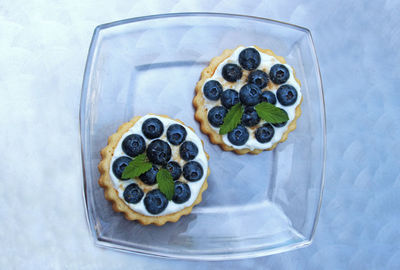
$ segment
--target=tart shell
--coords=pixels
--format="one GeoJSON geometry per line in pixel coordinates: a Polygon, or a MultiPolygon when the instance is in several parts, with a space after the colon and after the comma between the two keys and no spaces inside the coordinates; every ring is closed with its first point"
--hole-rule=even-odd
{"type": "MultiPolygon", "coordinates": [[[[243,155],[248,153],[253,154],[258,154],[264,151],[273,150],[277,145],[279,143],[286,141],[289,133],[296,129],[296,123],[301,114],[301,110],[300,106],[302,102],[303,96],[295,111],[295,117],[289,125],[287,130],[283,134],[280,140],[267,149],[256,149],[252,150],[248,148],[240,149],[236,149],[224,143],[222,136],[215,131],[208,122],[208,110],[204,107],[205,99],[202,92],[203,86],[206,80],[212,77],[219,64],[232,55],[235,50],[227,49],[219,56],[212,58],[208,66],[202,71],[200,79],[196,85],[195,90],[195,96],[193,100],[193,105],[195,109],[195,118],[200,124],[200,128],[203,133],[209,136],[211,142],[220,146],[225,151],[233,151],[237,154],[243,155]]],[[[254,46],[257,50],[274,57],[281,63],[285,65],[286,61],[282,56],[278,56],[272,51],[268,49],[262,49],[256,46],[254,46]]],[[[292,68],[294,78],[299,85],[301,85],[300,81],[296,78],[294,69],[292,68]]]]}
{"type": "MultiPolygon", "coordinates": [[[[146,216],[133,210],[118,196],[118,192],[114,187],[109,174],[111,163],[114,151],[123,135],[142,117],[140,116],[136,116],[129,121],[121,125],[115,133],[108,138],[108,145],[102,149],[100,153],[102,158],[98,166],[98,169],[101,174],[98,183],[104,190],[105,198],[112,203],[114,211],[123,213],[126,219],[131,220],[136,220],[143,225],[154,224],[158,226],[162,226],[167,222],[177,222],[181,216],[189,214],[194,206],[198,204],[202,201],[202,192],[207,189],[208,186],[207,179],[210,173],[210,169],[208,168],[207,174],[203,184],[200,189],[196,199],[193,204],[177,212],[161,216],[146,216]]],[[[158,115],[158,116],[171,119],[176,121],[191,129],[194,133],[194,130],[186,125],[181,121],[177,119],[173,119],[165,115],[158,115]]],[[[207,160],[209,160],[209,156],[204,150],[207,160]]],[[[203,147],[204,149],[204,142],[201,140],[203,147]]]]}

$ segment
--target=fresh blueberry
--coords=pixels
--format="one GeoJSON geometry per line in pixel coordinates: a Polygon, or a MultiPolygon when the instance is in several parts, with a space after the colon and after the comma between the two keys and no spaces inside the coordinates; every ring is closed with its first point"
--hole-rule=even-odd
{"type": "Polygon", "coordinates": [[[187,133],[186,129],[181,125],[179,124],[172,124],[167,130],[167,138],[169,142],[173,145],[178,145],[180,144],[186,139],[187,133]]]}
{"type": "Polygon", "coordinates": [[[261,57],[259,53],[256,49],[252,48],[247,48],[243,50],[242,50],[240,54],[239,55],[239,62],[241,66],[245,69],[250,71],[256,69],[259,65],[261,61],[261,57]]]}
{"type": "Polygon", "coordinates": [[[182,171],[181,167],[178,163],[174,161],[171,161],[167,163],[166,168],[171,174],[171,175],[174,181],[175,180],[179,179],[182,173],[182,171]]]}
{"type": "MultiPolygon", "coordinates": [[[[282,127],[286,125],[287,123],[287,121],[280,123],[273,123],[272,125],[276,127],[282,127]]],[[[284,112],[287,116],[287,112],[283,109],[279,108],[284,112]]]]}
{"type": "Polygon", "coordinates": [[[274,135],[274,129],[268,122],[261,127],[256,130],[255,136],[258,142],[259,141],[261,143],[266,143],[270,141],[274,135]]]}
{"type": "Polygon", "coordinates": [[[221,84],[218,81],[214,80],[209,80],[204,86],[203,91],[205,96],[210,100],[218,100],[220,97],[223,90],[223,88],[221,84]]]}
{"type": "Polygon", "coordinates": [[[191,193],[191,192],[188,184],[177,181],[174,186],[174,195],[172,199],[174,203],[180,204],[185,202],[190,199],[191,193]]]}
{"type": "Polygon", "coordinates": [[[225,117],[227,113],[227,109],[225,107],[221,106],[216,106],[211,109],[208,114],[208,120],[212,126],[216,127],[220,127],[223,123],[224,117],[225,117]]]}
{"type": "Polygon", "coordinates": [[[189,161],[191,162],[186,163],[183,168],[183,175],[186,180],[193,182],[197,181],[201,179],[203,175],[203,169],[199,162],[193,161],[189,161]]]}
{"type": "Polygon", "coordinates": [[[286,122],[280,123],[273,123],[272,125],[275,127],[282,127],[286,125],[287,124],[287,120],[286,122]]]}
{"type": "Polygon", "coordinates": [[[145,152],[146,146],[145,142],[142,136],[137,134],[131,134],[124,139],[122,143],[122,150],[128,155],[132,157],[134,157],[145,152]]]}
{"type": "Polygon", "coordinates": [[[245,108],[245,109],[241,119],[242,124],[245,126],[251,127],[256,125],[259,123],[260,119],[256,111],[253,106],[249,106],[245,108]]]}
{"type": "Polygon", "coordinates": [[[261,97],[261,101],[264,102],[265,102],[275,105],[277,101],[276,98],[275,94],[273,92],[269,91],[264,91],[263,93],[262,91],[261,97]]]}
{"type": "Polygon", "coordinates": [[[289,70],[284,65],[280,64],[276,64],[271,67],[269,75],[270,79],[276,84],[282,84],[286,82],[289,78],[289,70]]]}
{"type": "Polygon", "coordinates": [[[118,179],[123,180],[128,180],[126,179],[122,179],[122,174],[125,168],[132,160],[131,158],[126,156],[123,156],[118,158],[113,162],[112,169],[114,174],[118,179]]]}
{"type": "Polygon", "coordinates": [[[239,94],[241,103],[245,105],[255,105],[259,103],[261,94],[262,93],[260,89],[257,85],[253,84],[245,84],[240,90],[239,94]]]}
{"type": "Polygon", "coordinates": [[[297,99],[297,92],[295,88],[292,86],[287,84],[279,87],[277,91],[277,98],[280,103],[285,106],[289,106],[295,103],[297,99]]]}
{"type": "Polygon", "coordinates": [[[161,213],[167,207],[168,203],[168,201],[164,194],[158,189],[156,189],[147,193],[144,202],[145,207],[148,212],[154,215],[161,213]]]}
{"type": "Polygon", "coordinates": [[[254,84],[255,84],[261,89],[262,89],[268,85],[269,78],[267,73],[266,73],[261,70],[255,70],[250,73],[248,77],[248,82],[254,84]]]}
{"type": "Polygon", "coordinates": [[[153,141],[152,141],[149,145],[147,149],[147,156],[152,163],[159,165],[163,165],[167,163],[170,160],[171,156],[171,149],[168,143],[164,141],[158,139],[153,141]]]}
{"type": "Polygon", "coordinates": [[[145,136],[149,139],[153,139],[157,138],[161,136],[164,130],[163,124],[162,123],[159,119],[155,118],[150,118],[146,120],[145,120],[142,126],[142,131],[145,136]]]}
{"type": "Polygon", "coordinates": [[[221,102],[224,107],[228,109],[229,109],[236,104],[239,103],[239,93],[236,91],[232,89],[228,89],[224,91],[223,90],[221,97],[221,102]]]}
{"type": "Polygon", "coordinates": [[[139,179],[145,184],[150,185],[154,185],[156,182],[156,176],[159,170],[154,164],[151,169],[144,173],[139,176],[139,179]]]}
{"type": "Polygon", "coordinates": [[[194,159],[196,157],[198,153],[198,149],[196,145],[193,142],[187,141],[180,146],[180,154],[181,158],[187,161],[190,160],[194,159]]]}
{"type": "Polygon", "coordinates": [[[231,82],[235,82],[241,78],[242,76],[242,71],[240,67],[238,65],[234,64],[225,64],[222,70],[222,75],[225,80],[231,82]]]}
{"type": "Polygon", "coordinates": [[[247,141],[249,137],[249,134],[247,129],[242,125],[238,125],[237,127],[228,133],[228,140],[234,145],[239,146],[244,145],[247,141]]]}
{"type": "Polygon", "coordinates": [[[126,187],[123,193],[124,200],[129,203],[135,204],[139,202],[141,202],[140,201],[144,195],[144,193],[141,189],[136,183],[132,183],[126,187]]]}

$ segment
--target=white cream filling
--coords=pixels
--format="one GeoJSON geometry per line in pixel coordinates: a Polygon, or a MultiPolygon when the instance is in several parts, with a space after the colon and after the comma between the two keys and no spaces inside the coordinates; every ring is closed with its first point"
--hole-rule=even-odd
{"type": "MultiPolygon", "coordinates": [[[[140,118],[121,138],[114,152],[111,162],[109,173],[114,187],[118,192],[119,197],[134,211],[147,216],[161,216],[177,212],[193,204],[197,197],[207,175],[208,167],[208,161],[206,157],[202,143],[198,136],[189,128],[174,120],[167,118],[149,114],[140,118]],[[166,136],[166,132],[169,126],[173,124],[179,124],[185,127],[187,132],[186,141],[191,141],[196,145],[199,151],[197,156],[192,160],[199,162],[203,169],[203,175],[201,179],[195,182],[186,181],[190,188],[191,194],[190,199],[181,204],[178,204],[172,201],[172,200],[168,202],[167,208],[157,215],[153,215],[146,210],[144,203],[145,193],[140,202],[136,204],[132,204],[125,201],[123,195],[124,190],[129,184],[138,182],[138,179],[131,179],[122,181],[115,176],[112,170],[112,164],[118,157],[127,156],[122,149],[122,143],[125,137],[132,134],[137,134],[142,136],[146,143],[146,148],[152,140],[145,137],[141,130],[143,122],[149,118],[157,118],[164,124],[164,131],[161,137],[157,138],[168,142],[166,136]]],[[[187,161],[182,160],[179,155],[179,146],[175,146],[169,143],[172,152],[171,159],[179,163],[183,172],[183,166],[187,161]]],[[[180,179],[184,179],[182,174],[180,179]]]]}
{"type": "MultiPolygon", "coordinates": [[[[295,117],[295,110],[301,100],[302,95],[300,86],[295,79],[293,73],[293,68],[287,64],[283,64],[288,68],[290,74],[289,78],[285,84],[290,84],[296,89],[298,94],[296,102],[292,105],[286,106],[281,105],[278,100],[275,106],[283,109],[287,112],[289,119],[286,125],[282,127],[277,127],[273,126],[274,130],[274,135],[270,141],[266,143],[261,143],[255,139],[255,129],[266,123],[263,119],[253,128],[246,127],[249,133],[249,138],[245,144],[240,146],[234,145],[228,140],[228,134],[222,135],[223,143],[236,149],[242,149],[247,148],[251,150],[258,149],[266,149],[270,147],[281,139],[283,134],[287,131],[289,125],[295,117]]],[[[219,64],[215,72],[211,78],[207,79],[203,86],[204,87],[205,83],[210,80],[216,80],[220,82],[225,90],[228,89],[233,89],[239,92],[242,86],[246,84],[247,80],[241,79],[233,84],[226,81],[222,76],[222,69],[226,63],[230,63],[240,65],[238,59],[240,52],[248,47],[239,46],[232,54],[232,55],[219,64]]],[[[282,64],[274,57],[259,51],[261,58],[260,64],[256,69],[261,70],[269,74],[271,67],[276,64],[282,64]]],[[[205,107],[208,111],[215,106],[221,105],[220,99],[216,101],[208,100],[203,93],[203,96],[205,100],[205,107]]],[[[279,87],[269,90],[276,95],[277,90],[279,87]]],[[[220,128],[216,128],[210,125],[218,134],[220,128]]],[[[249,71],[243,70],[244,73],[249,71]]]]}

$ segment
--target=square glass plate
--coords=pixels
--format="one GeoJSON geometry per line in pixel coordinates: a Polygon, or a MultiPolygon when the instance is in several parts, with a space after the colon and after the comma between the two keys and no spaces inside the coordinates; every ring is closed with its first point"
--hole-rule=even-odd
{"type": "Polygon", "coordinates": [[[80,112],[80,122],[84,179],[83,184],[84,199],[89,226],[97,245],[132,252],[167,257],[206,260],[218,260],[244,258],[268,255],[306,246],[311,243],[315,230],[319,212],[324,179],[326,137],[323,92],[317,59],[310,32],[306,28],[261,18],[237,15],[208,13],[178,13],[135,18],[96,26],[90,47],[84,76],[80,112]],[[100,158],[99,151],[106,146],[108,136],[114,133],[120,125],[135,116],[148,113],[165,114],[183,121],[194,129],[205,143],[205,149],[209,153],[211,174],[208,179],[209,187],[204,193],[202,203],[194,208],[191,214],[183,217],[176,223],[168,223],[162,227],[142,225],[125,219],[122,214],[113,211],[110,203],[104,198],[103,191],[98,184],[99,173],[97,168],[100,158]],[[294,69],[302,84],[303,102],[301,106],[303,112],[297,123],[297,129],[290,134],[287,141],[278,145],[276,149],[256,155],[239,155],[223,151],[200,132],[199,125],[194,119],[194,110],[192,103],[194,88],[202,70],[212,57],[220,55],[225,48],[234,48],[239,45],[257,45],[262,48],[271,49],[278,55],[283,56],[294,69]]]}

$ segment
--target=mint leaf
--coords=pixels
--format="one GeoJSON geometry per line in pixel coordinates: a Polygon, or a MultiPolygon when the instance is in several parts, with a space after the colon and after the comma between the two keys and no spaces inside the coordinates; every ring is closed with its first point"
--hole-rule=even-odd
{"type": "Polygon", "coordinates": [[[259,117],[264,120],[272,124],[281,123],[285,122],[289,120],[287,113],[282,109],[275,106],[271,104],[266,102],[263,102],[258,104],[254,107],[259,117]]]}
{"type": "Polygon", "coordinates": [[[219,131],[219,134],[223,135],[226,134],[235,128],[240,123],[243,113],[244,109],[240,103],[237,103],[237,104],[230,108],[230,109],[224,118],[223,126],[222,124],[219,131]]]}
{"type": "Polygon", "coordinates": [[[124,168],[122,175],[123,180],[124,179],[130,179],[138,177],[152,168],[152,164],[151,163],[147,161],[146,156],[145,154],[141,154],[137,156],[124,168]]]}
{"type": "Polygon", "coordinates": [[[165,195],[168,200],[172,200],[172,198],[174,194],[174,182],[172,177],[170,173],[167,169],[161,168],[158,172],[156,176],[156,178],[158,185],[159,190],[165,195]]]}

